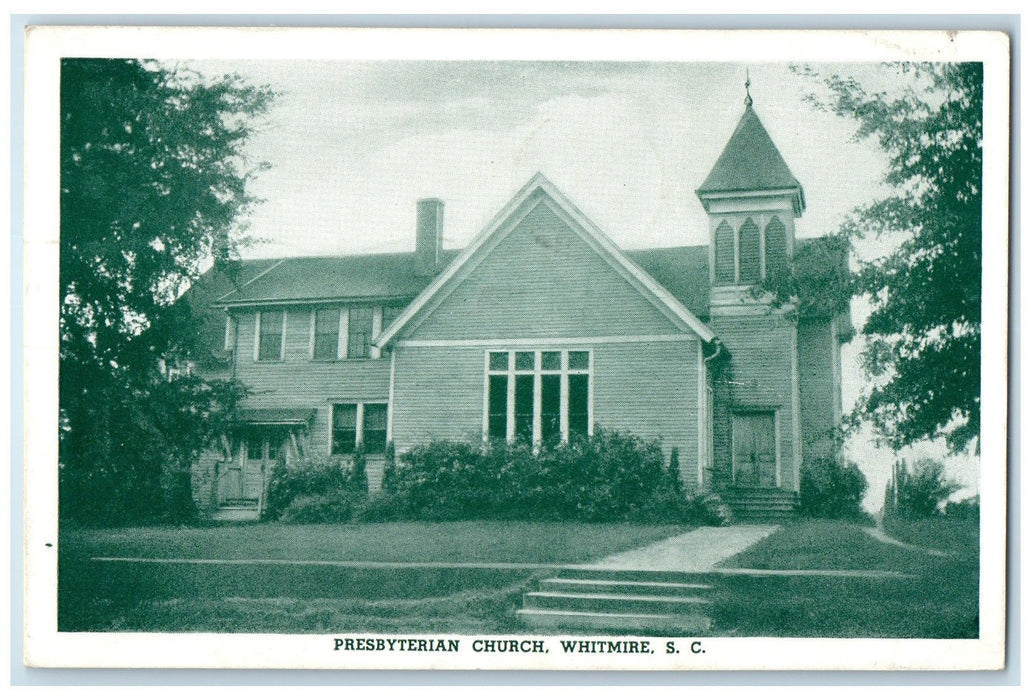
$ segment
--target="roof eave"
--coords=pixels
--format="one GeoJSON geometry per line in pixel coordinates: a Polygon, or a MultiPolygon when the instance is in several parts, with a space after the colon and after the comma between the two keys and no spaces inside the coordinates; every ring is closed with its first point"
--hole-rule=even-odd
{"type": "Polygon", "coordinates": [[[414,293],[409,294],[354,296],[304,297],[286,298],[282,297],[224,302],[213,302],[210,307],[219,309],[306,305],[333,303],[360,303],[397,301],[406,303],[413,298],[414,293]]]}
{"type": "Polygon", "coordinates": [[[806,207],[804,191],[800,183],[794,186],[782,188],[761,190],[753,189],[706,189],[700,188],[695,190],[695,194],[702,202],[707,212],[709,211],[709,201],[745,197],[767,197],[790,196],[795,217],[801,216],[806,207]]]}

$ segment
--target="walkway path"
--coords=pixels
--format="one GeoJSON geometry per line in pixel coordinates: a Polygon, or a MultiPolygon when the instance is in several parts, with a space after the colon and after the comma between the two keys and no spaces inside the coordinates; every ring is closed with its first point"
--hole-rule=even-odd
{"type": "Polygon", "coordinates": [[[928,548],[900,541],[888,535],[880,529],[872,527],[864,527],[863,530],[869,535],[882,542],[912,551],[918,551],[930,555],[940,557],[947,557],[952,556],[949,552],[928,548]]]}
{"type": "Polygon", "coordinates": [[[631,570],[701,572],[713,571],[718,563],[757,543],[779,529],[780,525],[736,525],[724,527],[704,527],[640,548],[612,555],[592,564],[590,568],[609,570],[631,570]]]}

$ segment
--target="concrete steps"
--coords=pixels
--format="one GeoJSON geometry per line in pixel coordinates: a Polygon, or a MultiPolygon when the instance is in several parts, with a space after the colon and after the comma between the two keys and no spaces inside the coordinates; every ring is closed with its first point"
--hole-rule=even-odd
{"type": "Polygon", "coordinates": [[[231,523],[247,521],[257,521],[260,517],[257,506],[230,505],[221,507],[210,514],[209,520],[216,521],[222,523],[231,523]]]}
{"type": "Polygon", "coordinates": [[[707,611],[711,604],[707,596],[713,586],[706,575],[664,571],[642,571],[613,570],[585,567],[562,569],[555,576],[539,581],[539,590],[525,593],[519,616],[530,628],[546,630],[629,632],[661,634],[691,634],[706,631],[712,622],[707,611]]]}
{"type": "Polygon", "coordinates": [[[720,495],[723,501],[733,512],[735,520],[754,522],[777,522],[795,519],[798,502],[798,497],[795,492],[781,489],[735,487],[724,490],[720,495]]]}

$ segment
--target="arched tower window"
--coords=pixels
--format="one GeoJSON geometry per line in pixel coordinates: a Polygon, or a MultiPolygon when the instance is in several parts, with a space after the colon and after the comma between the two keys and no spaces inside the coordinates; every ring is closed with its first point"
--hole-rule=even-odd
{"type": "Polygon", "coordinates": [[[759,281],[761,274],[760,241],[760,230],[751,218],[747,218],[739,232],[739,279],[741,284],[753,284],[759,281]]]}
{"type": "Polygon", "coordinates": [[[735,283],[735,265],[734,232],[727,222],[723,221],[715,231],[715,285],[731,285],[735,283]]]}
{"type": "Polygon", "coordinates": [[[787,267],[786,227],[776,215],[765,228],[765,251],[766,273],[767,277],[774,277],[784,273],[787,267]]]}

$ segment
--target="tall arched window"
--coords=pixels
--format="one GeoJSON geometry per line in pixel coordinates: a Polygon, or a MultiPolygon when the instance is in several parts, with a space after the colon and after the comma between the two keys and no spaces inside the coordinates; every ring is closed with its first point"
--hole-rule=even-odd
{"type": "Polygon", "coordinates": [[[735,267],[734,232],[724,220],[715,231],[715,285],[731,285],[735,283],[735,267]]]}
{"type": "Polygon", "coordinates": [[[766,277],[774,277],[783,273],[787,269],[786,228],[776,215],[765,228],[765,253],[766,277]]]}
{"type": "Polygon", "coordinates": [[[761,274],[760,243],[760,230],[751,218],[747,218],[739,232],[739,280],[741,284],[753,284],[759,281],[761,274]]]}

